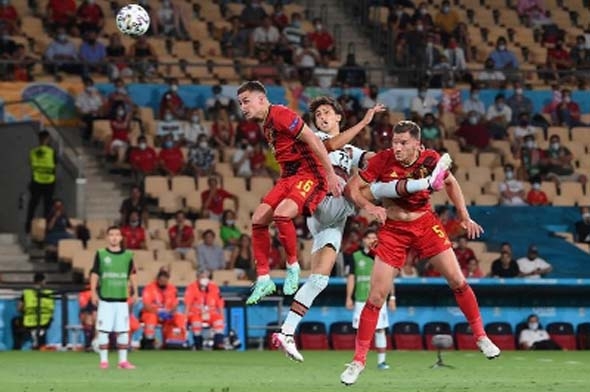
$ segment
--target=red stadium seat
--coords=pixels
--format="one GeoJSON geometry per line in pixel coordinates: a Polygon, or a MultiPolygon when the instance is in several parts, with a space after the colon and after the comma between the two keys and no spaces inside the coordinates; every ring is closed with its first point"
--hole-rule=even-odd
{"type": "Polygon", "coordinates": [[[502,350],[515,350],[516,348],[515,340],[514,336],[512,332],[512,328],[510,324],[505,322],[493,322],[486,325],[485,330],[491,340],[502,350]]]}
{"type": "Polygon", "coordinates": [[[393,344],[397,350],[422,350],[423,348],[422,337],[420,333],[419,325],[414,322],[398,322],[393,324],[392,328],[393,344]]]}
{"type": "Polygon", "coordinates": [[[572,324],[567,322],[555,322],[547,324],[547,331],[555,342],[565,350],[576,350],[576,337],[574,332],[574,328],[572,324]]]}
{"type": "Polygon", "coordinates": [[[590,322],[584,322],[586,323],[582,323],[577,326],[577,334],[578,348],[581,350],[586,350],[590,349],[590,322]]]}
{"type": "Polygon", "coordinates": [[[356,334],[351,322],[336,322],[331,324],[329,334],[329,338],[331,345],[332,349],[337,350],[354,350],[355,346],[355,338],[356,334]]]}
{"type": "Polygon", "coordinates": [[[451,335],[451,327],[449,323],[445,322],[429,322],[424,324],[423,333],[424,341],[424,345],[427,350],[437,350],[437,348],[433,346],[432,341],[432,336],[442,334],[451,335]]]}
{"type": "Polygon", "coordinates": [[[459,322],[454,327],[454,337],[457,350],[479,350],[476,344],[470,325],[466,322],[459,322]]]}
{"type": "Polygon", "coordinates": [[[301,349],[312,350],[325,350],[329,349],[327,333],[325,324],[322,322],[302,322],[299,327],[299,331],[297,335],[298,344],[301,349]]]}

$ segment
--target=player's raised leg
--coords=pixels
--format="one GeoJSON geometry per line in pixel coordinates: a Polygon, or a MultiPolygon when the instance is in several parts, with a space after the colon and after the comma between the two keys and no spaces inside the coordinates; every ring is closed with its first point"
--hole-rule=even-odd
{"type": "Polygon", "coordinates": [[[300,208],[297,202],[288,198],[279,203],[274,212],[273,220],[277,229],[280,241],[285,251],[287,257],[286,264],[287,271],[283,286],[283,292],[287,295],[292,295],[297,291],[299,283],[300,266],[298,262],[298,256],[297,247],[298,243],[296,231],[293,220],[299,213],[300,208]]]}
{"type": "Polygon", "coordinates": [[[268,226],[272,220],[273,211],[271,205],[263,202],[256,209],[252,218],[252,237],[253,253],[256,264],[257,280],[251,294],[245,304],[255,304],[263,297],[273,293],[276,288],[274,282],[270,279],[269,270],[269,257],[271,242],[269,230],[268,226]]]}

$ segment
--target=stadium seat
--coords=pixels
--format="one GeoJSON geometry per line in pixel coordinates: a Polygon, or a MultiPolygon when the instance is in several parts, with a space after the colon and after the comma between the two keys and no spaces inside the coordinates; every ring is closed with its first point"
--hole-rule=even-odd
{"type": "Polygon", "coordinates": [[[171,188],[172,192],[186,199],[190,194],[196,193],[195,182],[195,178],[188,176],[176,176],[172,178],[171,184],[171,188]]]}
{"type": "Polygon", "coordinates": [[[491,181],[491,171],[489,167],[483,167],[473,166],[467,168],[467,174],[469,182],[477,184],[481,186],[491,181]]]}
{"type": "Polygon", "coordinates": [[[332,350],[354,350],[355,346],[355,331],[352,327],[352,322],[335,322],[330,325],[329,335],[329,339],[331,346],[332,350]]]}
{"type": "Polygon", "coordinates": [[[574,328],[572,324],[568,322],[553,322],[548,324],[546,330],[550,335],[552,340],[553,340],[565,350],[576,350],[576,336],[574,332],[574,328]]]}
{"type": "Polygon", "coordinates": [[[435,335],[442,334],[451,335],[452,333],[450,324],[447,322],[428,322],[424,324],[423,331],[424,345],[427,350],[437,350],[437,348],[433,346],[432,341],[432,337],[435,335]]]}
{"type": "Polygon", "coordinates": [[[422,337],[420,333],[420,329],[417,323],[407,321],[409,322],[397,322],[392,325],[392,338],[394,346],[398,350],[422,350],[423,348],[422,337]]]}
{"type": "Polygon", "coordinates": [[[501,157],[497,153],[489,152],[483,152],[478,154],[477,158],[478,164],[481,167],[493,168],[501,165],[501,157]]]}
{"type": "Polygon", "coordinates": [[[555,183],[551,181],[542,181],[541,184],[541,188],[545,193],[546,194],[549,201],[551,202],[553,199],[557,194],[555,183]]]}
{"type": "Polygon", "coordinates": [[[470,326],[467,322],[458,322],[454,327],[454,331],[453,331],[456,348],[459,350],[478,350],[473,334],[472,330],[470,326]]]}
{"type": "Polygon", "coordinates": [[[581,145],[590,145],[590,127],[573,127],[571,130],[571,138],[572,142],[577,143],[581,145]]]}
{"type": "Polygon", "coordinates": [[[193,265],[190,261],[175,261],[170,263],[170,277],[171,283],[177,286],[187,286],[193,282],[196,278],[195,271],[193,265]]]}
{"type": "Polygon", "coordinates": [[[297,335],[298,345],[301,349],[310,350],[325,350],[329,349],[329,345],[325,323],[311,321],[300,323],[297,335]]]}
{"type": "Polygon", "coordinates": [[[215,220],[209,219],[196,219],[194,223],[196,239],[200,239],[203,233],[208,230],[212,230],[216,235],[216,240],[218,236],[219,238],[220,222],[215,220]]]}
{"type": "Polygon", "coordinates": [[[164,262],[169,262],[181,259],[179,253],[173,250],[165,249],[158,249],[154,251],[155,258],[157,261],[164,262]]]}
{"type": "Polygon", "coordinates": [[[201,196],[198,192],[194,192],[186,196],[185,201],[186,206],[189,210],[190,212],[195,213],[200,212],[202,207],[202,201],[201,196]]]}
{"type": "Polygon", "coordinates": [[[570,140],[570,136],[569,129],[565,127],[554,126],[550,126],[547,131],[548,138],[551,138],[552,135],[556,135],[560,137],[560,142],[564,144],[569,142],[570,140]]]}
{"type": "Polygon", "coordinates": [[[85,278],[89,276],[90,271],[94,263],[95,255],[95,251],[83,250],[79,250],[74,254],[72,262],[72,268],[76,268],[81,270],[85,278]]]}
{"type": "Polygon", "coordinates": [[[553,198],[552,203],[553,206],[574,206],[576,202],[576,198],[569,196],[571,195],[558,195],[553,198]]]}
{"type": "MultiPolygon", "coordinates": [[[[246,188],[246,184],[244,178],[238,177],[233,177],[233,175],[230,177],[223,177],[223,186],[225,190],[236,195],[244,195],[249,193],[246,188]]],[[[271,189],[269,188],[267,191],[271,189]]]]}
{"type": "Polygon", "coordinates": [[[144,183],[145,194],[148,196],[156,199],[162,194],[169,191],[168,181],[165,176],[146,176],[144,183]]]}
{"type": "Polygon", "coordinates": [[[182,198],[178,195],[171,191],[161,193],[158,197],[158,208],[163,212],[169,214],[173,214],[179,210],[183,208],[182,202],[182,198]]]}
{"type": "Polygon", "coordinates": [[[476,162],[475,155],[472,153],[457,153],[456,155],[452,157],[455,165],[459,168],[463,168],[467,169],[476,166],[476,162]]]}
{"type": "Polygon", "coordinates": [[[480,206],[493,206],[497,205],[499,201],[497,196],[495,195],[486,194],[482,194],[480,195],[476,195],[473,199],[474,204],[480,206]]]}
{"type": "Polygon", "coordinates": [[[73,258],[76,253],[82,250],[84,250],[83,245],[81,240],[77,239],[63,239],[58,241],[58,260],[70,263],[73,261],[73,258]]]}
{"type": "Polygon", "coordinates": [[[33,241],[39,242],[43,242],[45,238],[46,228],[46,220],[43,218],[34,218],[31,224],[31,236],[33,241]]]}
{"type": "Polygon", "coordinates": [[[590,349],[590,322],[586,322],[578,324],[576,333],[577,337],[578,347],[581,350],[586,350],[590,349]]]}
{"type": "Polygon", "coordinates": [[[86,227],[88,228],[90,232],[91,238],[104,238],[106,233],[106,229],[110,226],[110,222],[106,219],[88,219],[86,223],[86,227]]]}
{"type": "Polygon", "coordinates": [[[515,340],[514,336],[512,332],[512,328],[510,324],[505,322],[493,322],[489,323],[485,326],[485,330],[491,340],[502,350],[516,350],[515,340]]]}
{"type": "Polygon", "coordinates": [[[168,245],[167,241],[163,240],[164,239],[154,238],[155,239],[148,238],[146,242],[146,243],[148,250],[164,250],[168,249],[168,245]]]}
{"type": "Polygon", "coordinates": [[[583,193],[583,189],[581,184],[577,182],[562,182],[559,187],[561,197],[562,196],[567,196],[572,199],[575,200],[585,195],[583,193]]]}

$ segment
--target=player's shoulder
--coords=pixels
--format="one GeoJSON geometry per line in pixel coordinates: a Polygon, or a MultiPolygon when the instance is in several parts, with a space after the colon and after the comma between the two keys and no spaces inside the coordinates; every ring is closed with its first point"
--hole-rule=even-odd
{"type": "Polygon", "coordinates": [[[270,110],[270,115],[274,117],[277,116],[281,116],[287,114],[296,115],[298,116],[293,110],[284,105],[278,104],[272,104],[270,110]]]}
{"type": "Polygon", "coordinates": [[[432,149],[426,149],[420,153],[420,156],[417,162],[418,164],[426,166],[432,166],[436,165],[436,164],[440,158],[440,154],[436,151],[432,149]]]}

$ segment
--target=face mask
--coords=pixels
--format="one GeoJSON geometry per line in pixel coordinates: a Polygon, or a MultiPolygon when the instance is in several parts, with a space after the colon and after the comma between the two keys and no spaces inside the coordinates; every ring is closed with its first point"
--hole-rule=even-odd
{"type": "Polygon", "coordinates": [[[204,149],[208,147],[208,143],[205,141],[203,141],[199,143],[199,147],[204,149]]]}
{"type": "Polygon", "coordinates": [[[318,24],[315,26],[316,30],[321,31],[323,29],[323,25],[322,24],[318,24]]]}
{"type": "Polygon", "coordinates": [[[536,190],[540,190],[541,188],[541,184],[539,183],[533,183],[532,188],[536,190]]]}
{"type": "Polygon", "coordinates": [[[123,94],[126,95],[127,93],[126,89],[124,88],[126,87],[119,87],[118,89],[117,87],[117,91],[119,94],[123,94]]]}
{"type": "Polygon", "coordinates": [[[167,113],[166,115],[165,113],[164,120],[168,122],[173,120],[173,116],[171,114],[167,113]]]}
{"type": "Polygon", "coordinates": [[[139,226],[139,221],[130,221],[130,225],[133,227],[135,227],[139,226]]]}
{"type": "Polygon", "coordinates": [[[95,0],[87,0],[87,3],[90,4],[94,4],[95,2],[95,0]]]}
{"type": "Polygon", "coordinates": [[[174,84],[175,85],[171,85],[170,88],[171,91],[176,92],[178,89],[178,85],[174,84]]]}
{"type": "Polygon", "coordinates": [[[416,28],[417,31],[423,31],[424,29],[423,25],[417,25],[416,28]]]}
{"type": "Polygon", "coordinates": [[[583,43],[579,43],[577,46],[579,50],[584,50],[585,48],[585,44],[583,43]]]}
{"type": "Polygon", "coordinates": [[[209,278],[200,278],[199,281],[200,286],[205,287],[209,284],[210,280],[209,278]]]}
{"type": "Polygon", "coordinates": [[[564,102],[569,103],[571,102],[571,97],[567,96],[563,98],[564,102]]]}
{"type": "Polygon", "coordinates": [[[500,104],[496,104],[496,107],[498,111],[499,111],[503,110],[504,106],[504,104],[502,103],[498,103],[500,104]]]}
{"type": "Polygon", "coordinates": [[[420,14],[424,15],[428,13],[426,12],[428,12],[426,8],[421,8],[419,12],[420,12],[420,14]]]}
{"type": "Polygon", "coordinates": [[[396,14],[398,17],[402,15],[403,11],[401,10],[396,10],[396,14]]]}
{"type": "Polygon", "coordinates": [[[443,7],[442,8],[442,12],[444,13],[448,13],[450,9],[449,6],[445,6],[443,7]]]}
{"type": "Polygon", "coordinates": [[[118,110],[117,112],[117,116],[122,117],[125,115],[125,111],[123,110],[118,110]]]}
{"type": "Polygon", "coordinates": [[[232,220],[228,219],[227,221],[226,219],[226,224],[229,226],[233,226],[235,224],[235,220],[232,220]]]}
{"type": "Polygon", "coordinates": [[[141,143],[139,143],[139,147],[141,150],[145,150],[147,147],[147,143],[143,142],[141,143]]]}
{"type": "Polygon", "coordinates": [[[168,149],[173,147],[173,141],[167,141],[163,143],[163,147],[168,149]]]}
{"type": "Polygon", "coordinates": [[[58,38],[59,41],[63,42],[67,40],[67,38],[66,34],[58,34],[57,38],[58,38]]]}
{"type": "Polygon", "coordinates": [[[428,48],[432,48],[433,47],[433,43],[432,42],[428,42],[427,45],[428,48]]]}
{"type": "Polygon", "coordinates": [[[502,44],[501,43],[498,47],[499,50],[501,51],[505,51],[506,49],[506,45],[502,44]]]}
{"type": "Polygon", "coordinates": [[[560,146],[560,143],[559,142],[555,142],[550,144],[550,148],[553,150],[559,150],[560,146]]]}
{"type": "Polygon", "coordinates": [[[531,149],[533,149],[535,147],[535,143],[536,142],[528,140],[530,141],[526,141],[525,144],[526,148],[531,149]]]}
{"type": "Polygon", "coordinates": [[[192,122],[195,123],[199,123],[200,118],[199,117],[198,115],[193,115],[191,119],[192,122]]]}
{"type": "Polygon", "coordinates": [[[515,91],[516,95],[522,95],[523,93],[523,89],[521,88],[517,88],[515,91]]]}
{"type": "Polygon", "coordinates": [[[472,126],[473,125],[477,124],[478,120],[479,119],[475,116],[470,116],[469,118],[469,122],[472,126]]]}
{"type": "Polygon", "coordinates": [[[514,175],[512,171],[506,171],[505,174],[506,179],[510,180],[512,179],[514,175]]]}
{"type": "Polygon", "coordinates": [[[297,28],[299,28],[301,24],[301,22],[297,20],[296,20],[292,22],[292,25],[297,28]]]}
{"type": "Polygon", "coordinates": [[[538,328],[538,323],[536,322],[532,322],[528,323],[528,328],[532,330],[537,330],[538,328]]]}
{"type": "Polygon", "coordinates": [[[587,212],[582,214],[582,219],[586,220],[590,220],[590,212],[587,212]]]}
{"type": "Polygon", "coordinates": [[[94,93],[96,90],[96,88],[92,86],[88,86],[87,88],[86,86],[86,92],[92,94],[90,93],[94,93]]]}

